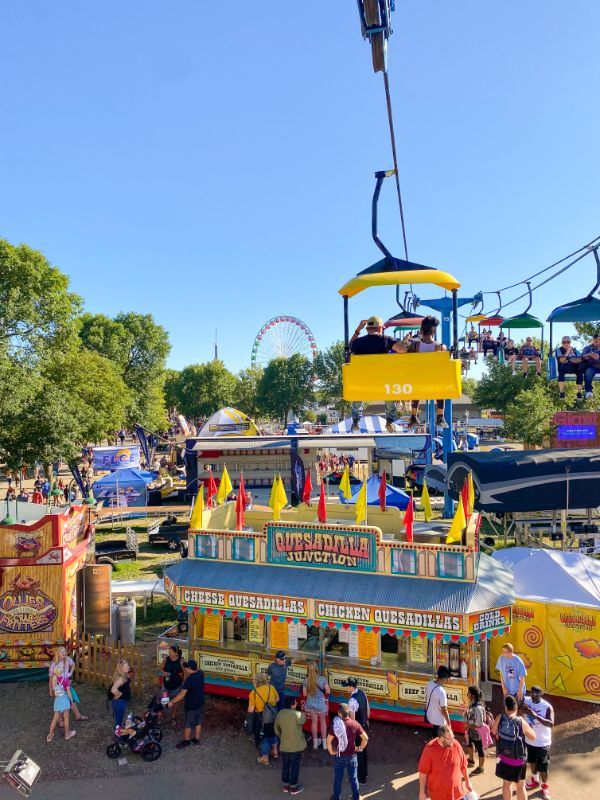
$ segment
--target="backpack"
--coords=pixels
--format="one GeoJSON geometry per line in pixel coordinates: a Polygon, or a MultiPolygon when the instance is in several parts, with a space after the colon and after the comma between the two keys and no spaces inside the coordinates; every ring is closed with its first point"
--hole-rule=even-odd
{"type": "Polygon", "coordinates": [[[502,755],[515,760],[525,763],[526,757],[526,746],[521,721],[515,717],[509,717],[505,714],[502,714],[498,728],[497,755],[502,755]]]}
{"type": "MultiPolygon", "coordinates": [[[[263,696],[256,690],[254,690],[254,694],[257,695],[263,699],[264,705],[262,712],[259,713],[262,718],[263,725],[267,724],[271,724],[274,722],[277,715],[277,710],[275,706],[265,700],[263,696]]],[[[266,697],[270,697],[270,690],[266,697]]]]}

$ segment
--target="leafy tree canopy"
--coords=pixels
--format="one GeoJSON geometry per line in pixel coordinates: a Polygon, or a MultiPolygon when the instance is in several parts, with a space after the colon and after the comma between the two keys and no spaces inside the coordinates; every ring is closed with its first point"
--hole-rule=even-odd
{"type": "Polygon", "coordinates": [[[169,398],[185,416],[195,418],[208,416],[223,407],[232,405],[236,394],[238,383],[237,379],[225,366],[222,361],[212,361],[202,364],[196,364],[185,367],[176,377],[172,376],[169,381],[169,398]]]}
{"type": "Polygon", "coordinates": [[[333,405],[345,417],[351,405],[343,400],[342,373],[342,366],[345,360],[345,351],[343,341],[337,341],[327,349],[318,353],[314,363],[314,370],[318,380],[317,389],[317,396],[322,405],[333,405]]]}
{"type": "Polygon", "coordinates": [[[238,373],[238,379],[235,394],[234,406],[254,419],[259,418],[262,412],[258,397],[259,386],[264,372],[263,367],[255,366],[243,370],[238,373]]]}
{"type": "Polygon", "coordinates": [[[266,413],[271,414],[286,424],[290,411],[297,415],[314,403],[313,370],[313,364],[305,357],[299,354],[294,354],[289,359],[281,358],[275,359],[268,364],[259,383],[258,392],[259,403],[266,413]]]}

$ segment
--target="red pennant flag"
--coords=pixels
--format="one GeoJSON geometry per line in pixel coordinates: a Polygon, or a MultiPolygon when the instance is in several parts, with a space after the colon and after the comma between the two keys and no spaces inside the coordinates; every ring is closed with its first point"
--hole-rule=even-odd
{"type": "Polygon", "coordinates": [[[244,524],[244,515],[246,504],[243,475],[240,478],[240,482],[238,494],[236,501],[236,507],[235,505],[237,520],[237,530],[243,530],[244,524]]]}
{"type": "Polygon", "coordinates": [[[309,469],[306,473],[305,477],[305,481],[303,490],[302,501],[308,505],[310,505],[311,494],[313,488],[311,478],[311,470],[309,469]]]}
{"type": "Polygon", "coordinates": [[[387,487],[386,472],[384,471],[381,477],[379,486],[378,493],[379,502],[381,510],[385,512],[386,508],[386,497],[387,487]]]}
{"type": "Polygon", "coordinates": [[[405,534],[406,542],[413,542],[413,529],[414,513],[413,502],[412,498],[411,498],[404,514],[403,519],[403,524],[405,528],[405,534]]]}
{"type": "Polygon", "coordinates": [[[470,514],[469,509],[469,489],[468,482],[469,481],[465,480],[461,489],[460,494],[461,502],[462,502],[465,515],[465,518],[468,518],[470,514]]]}
{"type": "Polygon", "coordinates": [[[326,505],[325,492],[325,486],[324,481],[321,481],[320,496],[318,506],[318,518],[319,522],[324,523],[327,521],[326,505]]]}
{"type": "Polygon", "coordinates": [[[218,489],[211,469],[209,476],[207,490],[207,504],[209,508],[212,508],[214,505],[213,499],[217,494],[218,489]]]}

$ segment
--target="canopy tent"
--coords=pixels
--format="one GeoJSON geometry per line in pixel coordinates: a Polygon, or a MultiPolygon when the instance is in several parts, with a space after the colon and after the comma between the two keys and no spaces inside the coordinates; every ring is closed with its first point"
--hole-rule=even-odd
{"type": "Polygon", "coordinates": [[[147,506],[147,487],[156,477],[156,473],[131,468],[129,469],[120,469],[106,475],[93,484],[92,491],[95,499],[104,501],[105,505],[134,506],[147,506]]]}
{"type": "Polygon", "coordinates": [[[252,419],[242,412],[230,407],[226,407],[218,411],[209,418],[198,433],[199,437],[245,436],[256,436],[260,435],[260,431],[252,419]]]}
{"type": "Polygon", "coordinates": [[[499,636],[492,641],[490,654],[492,671],[495,666],[503,645],[510,641],[528,670],[527,685],[539,684],[549,693],[600,704],[600,640],[597,635],[600,628],[600,562],[580,553],[524,548],[510,548],[493,553],[493,559],[510,569],[514,575],[515,601],[510,636],[499,636]]]}
{"type": "MultiPolygon", "coordinates": [[[[359,420],[359,433],[385,433],[386,420],[383,416],[373,415],[361,416],[359,420]]],[[[324,435],[333,434],[344,434],[351,433],[352,425],[352,418],[350,417],[325,429],[323,432],[324,435]]]]}
{"type": "MultiPolygon", "coordinates": [[[[386,505],[405,510],[411,501],[410,496],[401,490],[388,484],[386,486],[386,505]]],[[[367,489],[367,504],[373,506],[379,505],[379,491],[381,483],[381,479],[377,474],[368,479],[366,483],[367,489]]],[[[340,490],[340,502],[344,504],[355,504],[359,492],[362,486],[362,482],[351,486],[352,497],[348,499],[344,497],[340,490]]]]}
{"type": "Polygon", "coordinates": [[[544,511],[580,508],[596,508],[600,502],[600,452],[593,448],[578,449],[469,453],[451,453],[448,457],[448,482],[451,495],[456,500],[469,470],[473,473],[476,496],[475,507],[479,510],[495,512],[531,511],[544,511]]]}

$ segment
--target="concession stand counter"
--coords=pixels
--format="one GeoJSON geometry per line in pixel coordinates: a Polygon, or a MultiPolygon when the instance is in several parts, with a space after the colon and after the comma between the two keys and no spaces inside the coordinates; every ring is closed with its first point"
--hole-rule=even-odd
{"type": "Polygon", "coordinates": [[[166,569],[164,586],[171,603],[189,616],[188,635],[184,640],[173,625],[158,641],[158,660],[160,664],[170,643],[177,642],[186,657],[194,657],[205,674],[208,692],[244,698],[251,687],[254,673],[266,670],[276,651],[283,649],[293,661],[288,671],[289,692],[298,691],[306,676],[308,662],[316,660],[329,681],[333,706],[343,698],[342,680],[354,675],[369,697],[374,718],[417,724],[423,721],[425,686],[440,665],[449,666],[452,676],[446,687],[451,718],[461,727],[459,707],[465,703],[468,685],[480,682],[482,642],[509,630],[513,597],[511,572],[478,550],[479,516],[472,514],[460,545],[405,542],[399,510],[368,507],[368,525],[354,525],[354,508],[337,504],[327,504],[328,523],[315,522],[316,508],[305,505],[282,512],[282,519],[274,522],[270,508],[246,512],[244,529],[238,530],[233,502],[204,513],[203,530],[189,530],[189,557],[166,569]]]}

